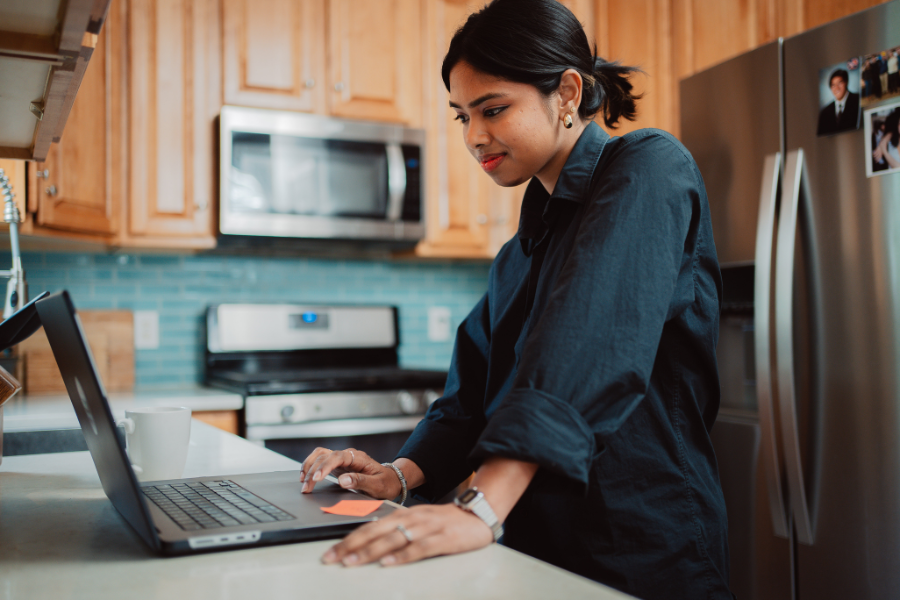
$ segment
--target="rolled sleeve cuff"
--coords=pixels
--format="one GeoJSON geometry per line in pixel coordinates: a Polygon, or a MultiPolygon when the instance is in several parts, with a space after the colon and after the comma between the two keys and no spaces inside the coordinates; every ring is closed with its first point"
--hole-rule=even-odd
{"type": "Polygon", "coordinates": [[[396,458],[406,458],[414,462],[422,471],[426,480],[423,485],[415,489],[414,494],[430,502],[434,502],[440,499],[469,476],[474,469],[467,459],[475,438],[460,436],[459,429],[426,417],[417,426],[398,454],[396,458]]]}
{"type": "Polygon", "coordinates": [[[495,413],[489,419],[487,425],[469,456],[477,465],[490,456],[499,456],[538,464],[542,468],[577,481],[587,486],[592,462],[595,456],[596,446],[594,434],[587,422],[571,405],[549,394],[533,389],[514,389],[509,393],[495,413]]]}

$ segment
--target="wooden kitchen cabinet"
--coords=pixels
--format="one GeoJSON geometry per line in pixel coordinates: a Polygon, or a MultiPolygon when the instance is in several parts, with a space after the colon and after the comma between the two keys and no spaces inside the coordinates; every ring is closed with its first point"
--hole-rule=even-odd
{"type": "Polygon", "coordinates": [[[214,212],[216,160],[215,121],[221,106],[221,88],[219,56],[219,10],[215,0],[127,0],[129,64],[129,121],[128,164],[129,170],[127,224],[118,240],[122,246],[204,248],[215,246],[214,212]]]}
{"type": "Polygon", "coordinates": [[[219,30],[217,5],[214,0],[177,1],[114,0],[61,141],[51,147],[46,161],[29,165],[28,214],[22,226],[22,234],[96,242],[105,246],[136,247],[209,248],[215,244],[212,216],[215,193],[215,168],[214,121],[221,105],[221,89],[218,77],[219,30]]]}
{"type": "Polygon", "coordinates": [[[490,205],[491,186],[496,186],[480,167],[463,142],[461,124],[455,120],[455,113],[449,106],[449,96],[441,77],[441,65],[453,34],[470,13],[481,8],[476,1],[427,0],[425,14],[426,64],[424,69],[426,106],[425,127],[427,132],[426,165],[427,178],[426,195],[426,239],[416,248],[417,255],[433,257],[489,257],[490,205]]]}
{"type": "MultiPolygon", "coordinates": [[[[55,235],[103,243],[109,243],[118,231],[121,207],[125,197],[125,158],[123,145],[125,124],[124,27],[120,5],[114,1],[111,7],[71,111],[64,134],[59,142],[51,145],[45,161],[29,163],[27,212],[23,212],[22,234],[55,235]]],[[[17,193],[24,197],[25,190],[20,188],[17,193]]]]}
{"type": "Polygon", "coordinates": [[[422,21],[421,0],[262,0],[222,0],[223,38],[223,74],[225,103],[253,107],[304,111],[347,118],[394,122],[420,127],[422,120],[422,53],[421,49],[422,21]]]}
{"type": "Polygon", "coordinates": [[[420,0],[327,0],[328,18],[328,34],[329,110],[333,116],[402,123],[416,127],[421,126],[422,94],[422,4],[420,0]]]}
{"type": "Polygon", "coordinates": [[[224,103],[243,106],[322,113],[326,112],[325,90],[327,86],[325,68],[325,6],[322,0],[222,0],[224,103]]]}
{"type": "Polygon", "coordinates": [[[110,0],[69,0],[65,2],[39,2],[27,1],[0,2],[0,122],[0,157],[11,159],[46,160],[51,143],[58,142],[63,133],[79,88],[83,85],[85,72],[97,47],[98,36],[108,12],[110,0]]]}
{"type": "Polygon", "coordinates": [[[196,411],[192,412],[192,417],[207,424],[238,436],[239,430],[239,424],[238,411],[234,410],[222,410],[220,411],[196,411]]]}

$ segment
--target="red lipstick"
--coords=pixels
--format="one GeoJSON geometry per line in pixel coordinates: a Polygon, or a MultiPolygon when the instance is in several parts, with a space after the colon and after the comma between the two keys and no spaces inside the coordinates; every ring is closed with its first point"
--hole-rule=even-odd
{"type": "Polygon", "coordinates": [[[479,157],[479,161],[485,172],[490,172],[496,169],[501,163],[507,154],[491,154],[479,157]]]}

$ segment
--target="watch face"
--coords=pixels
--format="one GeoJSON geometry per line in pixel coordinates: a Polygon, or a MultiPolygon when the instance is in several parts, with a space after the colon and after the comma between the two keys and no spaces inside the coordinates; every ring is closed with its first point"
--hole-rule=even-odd
{"type": "Polygon", "coordinates": [[[472,489],[467,489],[459,498],[459,502],[464,503],[462,504],[467,504],[474,500],[477,496],[479,492],[472,489]]]}

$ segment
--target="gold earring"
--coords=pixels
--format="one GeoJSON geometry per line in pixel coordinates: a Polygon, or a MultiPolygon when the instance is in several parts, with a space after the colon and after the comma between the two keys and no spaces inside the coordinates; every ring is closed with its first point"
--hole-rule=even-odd
{"type": "Polygon", "coordinates": [[[565,128],[570,129],[573,127],[573,120],[571,115],[570,114],[566,114],[563,120],[563,121],[565,128]]]}
{"type": "Polygon", "coordinates": [[[570,112],[574,114],[576,111],[576,107],[573,105],[569,108],[570,112]]]}

